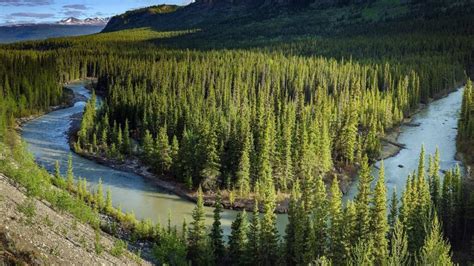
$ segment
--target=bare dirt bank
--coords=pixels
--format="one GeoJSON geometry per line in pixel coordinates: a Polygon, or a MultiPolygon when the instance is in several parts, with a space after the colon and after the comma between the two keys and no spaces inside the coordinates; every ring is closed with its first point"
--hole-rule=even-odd
{"type": "Polygon", "coordinates": [[[0,173],[0,261],[14,264],[41,265],[51,265],[78,264],[87,265],[145,265],[149,264],[126,250],[118,258],[110,254],[116,239],[100,231],[100,244],[105,249],[100,255],[96,253],[95,247],[96,239],[96,231],[90,226],[79,222],[71,215],[64,213],[60,213],[50,207],[48,203],[34,199],[29,199],[25,194],[25,190],[5,176],[0,173]],[[28,201],[31,205],[25,205],[28,201]]]}

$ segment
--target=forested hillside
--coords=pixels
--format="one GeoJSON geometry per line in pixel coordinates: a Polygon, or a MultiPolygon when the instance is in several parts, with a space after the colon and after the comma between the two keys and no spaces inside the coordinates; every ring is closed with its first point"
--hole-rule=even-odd
{"type": "MultiPolygon", "coordinates": [[[[380,157],[382,138],[420,107],[460,86],[473,71],[474,35],[470,1],[400,3],[396,1],[383,0],[370,2],[330,1],[265,1],[199,1],[186,7],[158,6],[129,12],[111,20],[104,33],[82,37],[54,39],[0,46],[0,139],[7,154],[15,153],[19,144],[15,141],[14,119],[45,111],[51,106],[63,103],[61,83],[87,77],[97,77],[96,93],[104,96],[104,104],[97,109],[95,96],[87,104],[74,147],[77,153],[98,158],[108,158],[118,163],[136,157],[158,177],[184,184],[189,191],[198,191],[197,206],[188,230],[184,224],[182,232],[137,220],[104,202],[102,192],[87,192],[84,179],[76,183],[71,173],[66,179],[39,179],[74,195],[74,199],[112,217],[136,239],[154,243],[153,253],[158,261],[174,265],[195,264],[303,265],[313,262],[319,265],[452,264],[451,244],[460,255],[458,261],[467,264],[472,231],[467,225],[472,222],[471,201],[463,186],[461,169],[453,169],[440,176],[439,155],[433,155],[427,170],[422,152],[418,171],[410,176],[400,201],[394,195],[387,211],[387,198],[382,166],[376,186],[372,189],[369,165],[380,157]],[[224,244],[220,222],[221,200],[252,202],[255,214],[262,211],[264,216],[240,214],[234,222],[228,243],[224,244]],[[275,208],[281,201],[288,201],[289,223],[284,237],[278,236],[275,226],[275,208]],[[349,183],[354,172],[359,172],[358,195],[353,202],[343,203],[340,183],[349,183]],[[203,222],[203,196],[212,196],[216,206],[214,226],[208,231],[203,222]]],[[[470,147],[472,143],[472,85],[466,85],[459,129],[461,139],[470,147]]],[[[38,185],[22,173],[18,178],[27,186],[38,185]]],[[[0,170],[17,173],[5,163],[0,170]]],[[[83,218],[95,225],[95,216],[83,218]]]]}

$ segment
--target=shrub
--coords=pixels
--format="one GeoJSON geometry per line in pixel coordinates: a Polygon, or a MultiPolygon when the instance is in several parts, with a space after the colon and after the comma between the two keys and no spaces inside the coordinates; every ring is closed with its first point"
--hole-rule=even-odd
{"type": "Polygon", "coordinates": [[[124,252],[126,248],[127,250],[127,243],[125,241],[121,240],[116,240],[118,241],[115,241],[114,245],[111,250],[111,254],[116,257],[120,257],[124,252]]]}

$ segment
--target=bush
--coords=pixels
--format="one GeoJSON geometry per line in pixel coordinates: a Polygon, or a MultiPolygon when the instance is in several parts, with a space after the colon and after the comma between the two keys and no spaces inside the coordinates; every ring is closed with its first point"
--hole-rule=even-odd
{"type": "Polygon", "coordinates": [[[24,202],[19,205],[18,205],[17,209],[26,216],[26,220],[28,224],[31,224],[32,223],[32,219],[35,217],[36,213],[36,206],[33,198],[28,197],[28,198],[23,201],[24,202]]]}
{"type": "Polygon", "coordinates": [[[116,257],[120,257],[124,252],[126,248],[127,250],[127,243],[125,241],[121,240],[116,240],[118,241],[115,241],[114,245],[111,251],[111,254],[116,257]]]}
{"type": "Polygon", "coordinates": [[[97,255],[99,255],[103,252],[104,248],[100,242],[100,232],[98,231],[96,231],[94,245],[95,251],[97,255]]]}

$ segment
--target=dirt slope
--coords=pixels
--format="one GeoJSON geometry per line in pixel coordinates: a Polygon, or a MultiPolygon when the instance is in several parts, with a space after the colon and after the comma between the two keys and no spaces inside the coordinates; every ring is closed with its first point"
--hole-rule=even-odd
{"type": "Polygon", "coordinates": [[[103,250],[99,256],[96,252],[95,243],[97,243],[95,230],[90,226],[77,222],[75,218],[68,214],[57,212],[49,207],[47,203],[33,199],[28,199],[21,188],[19,188],[9,179],[0,173],[0,265],[28,264],[33,265],[68,265],[72,264],[89,265],[148,265],[149,263],[144,261],[127,251],[116,257],[110,254],[116,240],[112,237],[101,232],[99,240],[103,250]]]}

